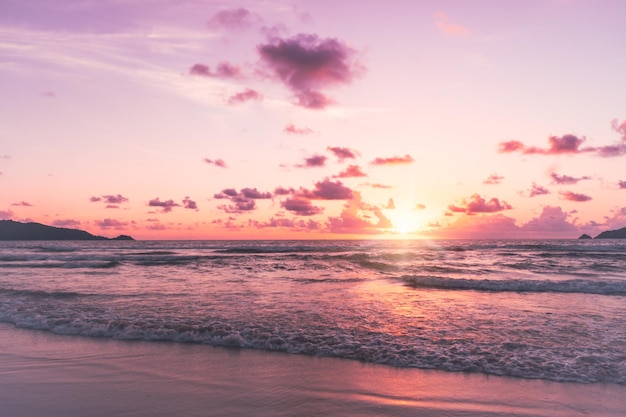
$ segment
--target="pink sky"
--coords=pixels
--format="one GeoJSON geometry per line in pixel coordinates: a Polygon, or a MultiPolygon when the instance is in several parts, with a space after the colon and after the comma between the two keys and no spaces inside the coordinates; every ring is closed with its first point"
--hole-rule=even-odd
{"type": "Polygon", "coordinates": [[[571,238],[626,226],[626,24],[626,3],[620,0],[440,1],[323,1],[111,0],[105,1],[51,0],[35,5],[19,0],[0,2],[0,218],[77,228],[101,235],[129,234],[139,239],[350,238],[571,238]]]}

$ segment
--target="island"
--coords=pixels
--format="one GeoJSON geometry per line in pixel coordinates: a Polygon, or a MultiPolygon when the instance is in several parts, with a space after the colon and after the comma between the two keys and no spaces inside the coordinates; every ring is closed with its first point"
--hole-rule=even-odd
{"type": "MultiPolygon", "coordinates": [[[[626,227],[617,230],[613,230],[605,231],[601,233],[593,239],[626,239],[626,227]]],[[[585,234],[583,234],[577,239],[592,239],[589,235],[585,234]]]]}
{"type": "Polygon", "coordinates": [[[55,227],[33,222],[25,223],[9,220],[0,220],[0,240],[7,241],[30,240],[125,240],[130,241],[134,240],[131,236],[125,235],[120,235],[114,238],[110,238],[93,235],[83,230],[55,227]]]}

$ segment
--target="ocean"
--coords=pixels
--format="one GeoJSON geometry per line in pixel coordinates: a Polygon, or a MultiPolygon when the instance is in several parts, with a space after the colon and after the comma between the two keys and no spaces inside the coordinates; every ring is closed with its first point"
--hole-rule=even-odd
{"type": "Polygon", "coordinates": [[[0,242],[0,321],[26,329],[42,330],[58,334],[128,340],[163,341],[254,349],[355,360],[404,368],[417,368],[582,383],[604,382],[626,385],[626,241],[614,240],[469,240],[450,241],[398,240],[330,241],[74,241],[0,242]]]}

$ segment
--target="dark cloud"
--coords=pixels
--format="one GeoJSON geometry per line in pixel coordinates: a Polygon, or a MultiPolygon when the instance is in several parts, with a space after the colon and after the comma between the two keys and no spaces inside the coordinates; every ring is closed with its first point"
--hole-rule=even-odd
{"type": "Polygon", "coordinates": [[[562,198],[569,201],[580,202],[584,202],[588,201],[592,199],[591,197],[583,194],[575,193],[571,191],[562,191],[558,193],[562,196],[562,198]]]}
{"type": "Polygon", "coordinates": [[[361,177],[365,177],[367,176],[358,165],[349,165],[345,170],[334,176],[332,177],[335,178],[342,178],[361,177]]]}
{"type": "Polygon", "coordinates": [[[178,207],[181,205],[171,200],[161,201],[158,197],[149,201],[148,206],[161,208],[162,212],[165,213],[171,212],[174,207],[178,207]]]}
{"type": "Polygon", "coordinates": [[[560,175],[555,172],[554,172],[550,174],[550,175],[553,180],[553,183],[557,184],[562,185],[566,184],[567,185],[575,184],[582,180],[588,180],[592,178],[588,176],[578,177],[580,178],[564,175],[560,175]]]}
{"type": "Polygon", "coordinates": [[[490,175],[488,178],[483,181],[483,184],[493,185],[496,184],[500,184],[504,178],[504,177],[494,173],[495,174],[490,175]]]}
{"type": "Polygon", "coordinates": [[[341,161],[345,159],[355,159],[358,154],[359,153],[349,148],[337,147],[330,147],[330,146],[326,149],[331,152],[341,161]]]}
{"type": "Polygon", "coordinates": [[[621,189],[626,189],[626,181],[622,180],[619,180],[618,183],[618,187],[621,189]]]}
{"type": "Polygon", "coordinates": [[[292,134],[304,135],[314,133],[312,132],[314,131],[307,127],[303,128],[298,128],[293,125],[294,124],[289,124],[285,127],[284,132],[292,134]]]}
{"type": "Polygon", "coordinates": [[[468,199],[463,199],[460,205],[449,205],[448,208],[451,212],[458,213],[465,213],[470,215],[480,213],[492,213],[512,209],[511,205],[504,201],[500,202],[497,198],[493,198],[487,201],[478,194],[474,194],[468,199]]]}
{"type": "Polygon", "coordinates": [[[300,189],[297,193],[298,196],[312,200],[347,200],[353,198],[353,191],[349,188],[345,186],[339,181],[333,182],[327,179],[323,181],[315,183],[315,190],[310,190],[300,189]]]}
{"type": "Polygon", "coordinates": [[[256,209],[256,199],[268,199],[272,197],[272,194],[268,192],[260,192],[255,188],[244,188],[239,191],[232,189],[224,189],[219,193],[214,195],[214,198],[219,199],[228,199],[231,204],[224,204],[217,207],[228,213],[237,214],[252,211],[256,209]]]}
{"type": "Polygon", "coordinates": [[[210,29],[219,30],[242,30],[247,29],[261,22],[261,19],[255,14],[244,8],[233,8],[219,11],[212,16],[207,23],[207,25],[210,29]]]}
{"type": "Polygon", "coordinates": [[[305,216],[310,216],[322,213],[324,208],[318,207],[313,205],[309,199],[298,197],[293,197],[285,200],[281,202],[281,207],[295,214],[305,216]]]}
{"type": "Polygon", "coordinates": [[[391,165],[406,164],[413,163],[414,159],[410,155],[406,154],[405,156],[396,156],[384,158],[378,157],[373,160],[370,164],[375,165],[391,165]]]}
{"type": "Polygon", "coordinates": [[[34,206],[28,202],[22,201],[18,203],[12,203],[11,206],[31,207],[34,206]]]}
{"type": "Polygon", "coordinates": [[[189,74],[199,76],[214,78],[222,78],[226,79],[233,78],[237,78],[241,76],[241,69],[237,66],[225,61],[218,64],[215,70],[211,70],[209,66],[205,64],[199,63],[194,64],[189,70],[189,74]]]}
{"type": "Polygon", "coordinates": [[[183,205],[185,209],[192,209],[198,211],[197,203],[194,201],[189,198],[191,197],[186,196],[183,201],[183,205]]]}
{"type": "Polygon", "coordinates": [[[129,201],[129,199],[119,194],[115,195],[103,195],[102,198],[106,204],[121,204],[129,201]]]}
{"type": "Polygon", "coordinates": [[[363,70],[354,60],[354,51],[342,42],[331,38],[321,39],[315,34],[299,34],[291,38],[283,39],[276,37],[266,44],[261,44],[257,48],[262,61],[287,87],[291,89],[297,99],[297,104],[303,107],[314,109],[323,109],[333,102],[333,99],[325,95],[321,90],[332,85],[348,84],[363,70]]]}
{"type": "Polygon", "coordinates": [[[226,168],[227,166],[224,160],[220,159],[214,159],[204,158],[204,162],[205,162],[208,164],[214,165],[222,168],[226,168]]]}
{"type": "Polygon", "coordinates": [[[81,222],[77,220],[69,219],[58,219],[51,222],[52,226],[59,227],[67,227],[71,228],[73,227],[77,227],[81,225],[81,222]]]}
{"type": "Polygon", "coordinates": [[[534,197],[536,196],[550,194],[550,192],[548,189],[533,182],[531,188],[528,192],[529,197],[534,197]]]}
{"type": "Polygon", "coordinates": [[[274,191],[274,195],[279,196],[281,196],[293,194],[295,193],[295,190],[292,188],[277,187],[274,191]]]}
{"type": "Polygon", "coordinates": [[[227,99],[229,104],[240,104],[245,102],[254,100],[255,101],[259,101],[263,100],[263,95],[255,90],[250,88],[246,88],[246,89],[238,93],[237,93],[227,99]]]}
{"type": "Polygon", "coordinates": [[[322,155],[315,155],[304,159],[306,163],[297,165],[295,166],[301,168],[324,167],[326,163],[327,157],[322,155]]]}
{"type": "Polygon", "coordinates": [[[100,221],[95,221],[96,225],[102,229],[111,229],[109,228],[120,230],[127,228],[128,224],[127,222],[120,221],[115,219],[107,218],[104,219],[100,221]]]}

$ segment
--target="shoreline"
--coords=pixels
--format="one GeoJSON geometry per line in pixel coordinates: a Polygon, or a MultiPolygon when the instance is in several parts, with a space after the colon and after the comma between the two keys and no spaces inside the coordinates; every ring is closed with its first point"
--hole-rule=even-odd
{"type": "Polygon", "coordinates": [[[618,417],[626,411],[626,386],[614,384],[578,384],[407,368],[397,368],[342,359],[317,357],[264,351],[167,342],[126,341],[76,336],[63,336],[41,331],[16,328],[12,324],[0,323],[0,402],[5,413],[12,416],[144,416],[232,416],[239,415],[262,416],[356,416],[379,415],[395,416],[414,415],[443,416],[587,416],[618,417]]]}

